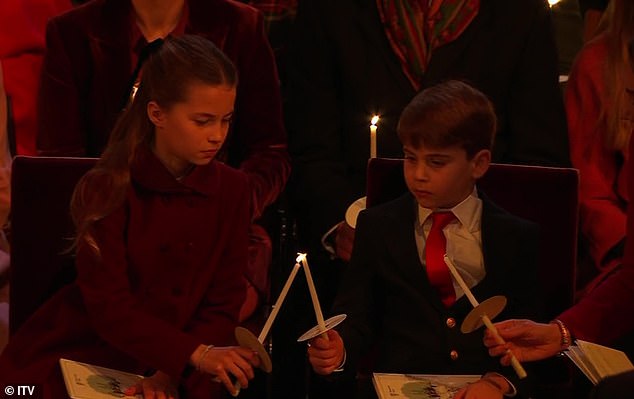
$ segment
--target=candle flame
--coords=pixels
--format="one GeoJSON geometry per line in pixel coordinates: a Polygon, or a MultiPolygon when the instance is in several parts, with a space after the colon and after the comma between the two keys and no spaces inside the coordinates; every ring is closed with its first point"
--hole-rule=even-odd
{"type": "Polygon", "coordinates": [[[296,259],[297,264],[298,263],[304,260],[305,259],[307,254],[305,253],[298,253],[298,255],[296,259]]]}
{"type": "Polygon", "coordinates": [[[380,118],[378,115],[374,115],[371,120],[371,124],[374,125],[376,125],[380,118]]]}
{"type": "Polygon", "coordinates": [[[550,6],[551,7],[555,5],[561,1],[559,0],[548,0],[548,2],[550,6]]]}

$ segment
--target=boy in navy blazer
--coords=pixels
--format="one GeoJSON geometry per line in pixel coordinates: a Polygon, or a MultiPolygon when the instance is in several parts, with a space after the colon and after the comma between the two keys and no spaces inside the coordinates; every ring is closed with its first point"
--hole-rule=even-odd
{"type": "Polygon", "coordinates": [[[438,278],[438,265],[432,261],[432,235],[444,236],[441,253],[446,253],[480,302],[494,295],[505,295],[509,302],[498,319],[528,315],[537,316],[537,267],[538,230],[536,225],[511,215],[494,204],[476,188],[476,182],[489,168],[496,121],[493,106],[484,94],[461,81],[448,81],[422,91],[405,108],[399,120],[398,133],[404,152],[404,174],[409,192],[396,200],[364,211],[358,218],[352,259],[337,296],[333,312],[347,314],[347,319],[336,329],[328,332],[329,340],[315,338],[308,349],[309,361],[317,374],[328,375],[338,370],[353,378],[359,362],[373,348],[372,372],[440,374],[484,374],[482,378],[455,397],[493,399],[516,393],[514,386],[495,370],[511,376],[513,370],[503,369],[490,358],[482,342],[483,330],[462,335],[459,325],[472,308],[463,291],[445,269],[445,278],[438,278]],[[432,233],[432,222],[441,212],[449,216],[449,223],[432,233]]]}

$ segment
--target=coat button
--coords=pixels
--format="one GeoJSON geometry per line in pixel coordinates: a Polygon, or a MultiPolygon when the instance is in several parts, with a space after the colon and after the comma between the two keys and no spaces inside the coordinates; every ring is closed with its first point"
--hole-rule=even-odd
{"type": "Polygon", "coordinates": [[[459,355],[457,351],[456,350],[452,350],[450,353],[450,359],[454,361],[458,359],[459,355]]]}
{"type": "Polygon", "coordinates": [[[446,321],[446,324],[448,328],[454,328],[456,326],[456,322],[454,318],[449,317],[446,321]]]}

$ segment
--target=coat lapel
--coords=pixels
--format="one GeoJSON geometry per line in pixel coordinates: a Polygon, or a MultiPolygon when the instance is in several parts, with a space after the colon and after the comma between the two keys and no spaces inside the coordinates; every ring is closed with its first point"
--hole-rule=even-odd
{"type": "Polygon", "coordinates": [[[478,194],[483,201],[482,222],[482,242],[483,256],[486,273],[485,277],[473,290],[474,296],[481,302],[487,299],[496,293],[495,287],[501,287],[499,282],[504,280],[500,275],[503,270],[505,263],[509,258],[506,253],[507,246],[502,242],[507,235],[507,229],[505,229],[505,212],[496,206],[483,194],[479,192],[478,194]]]}
{"type": "Polygon", "coordinates": [[[454,73],[454,78],[461,78],[460,74],[467,71],[463,69],[457,69],[465,64],[461,59],[476,36],[488,30],[482,28],[491,22],[491,13],[487,10],[491,3],[486,1],[481,1],[480,9],[477,15],[466,30],[455,40],[445,45],[435,49],[425,74],[422,80],[422,88],[428,87],[438,83],[438,77],[442,77],[446,80],[448,66],[455,69],[454,73]]]}
{"type": "Polygon", "coordinates": [[[379,16],[375,0],[357,0],[358,11],[356,14],[356,23],[360,28],[368,42],[368,48],[373,48],[376,52],[375,60],[383,60],[386,64],[391,74],[394,84],[398,85],[403,92],[412,94],[408,97],[413,97],[416,92],[405,75],[389,43],[384,29],[379,16]]]}
{"type": "Polygon", "coordinates": [[[94,64],[93,86],[100,88],[91,92],[100,94],[99,98],[92,98],[93,104],[101,104],[101,107],[94,107],[102,112],[98,119],[106,119],[119,113],[125,104],[131,71],[130,46],[129,42],[130,32],[130,17],[131,3],[127,0],[105,0],[103,4],[103,12],[90,43],[94,64]]]}
{"type": "Polygon", "coordinates": [[[435,289],[431,286],[424,268],[420,261],[415,240],[414,225],[416,218],[416,203],[412,195],[408,193],[397,200],[399,204],[393,208],[395,212],[390,214],[384,230],[386,232],[385,236],[388,252],[394,260],[394,265],[399,269],[397,274],[403,276],[406,281],[415,282],[414,284],[408,284],[418,287],[417,291],[425,300],[439,312],[443,313],[447,311],[435,289]],[[404,229],[403,226],[410,226],[404,229]]]}

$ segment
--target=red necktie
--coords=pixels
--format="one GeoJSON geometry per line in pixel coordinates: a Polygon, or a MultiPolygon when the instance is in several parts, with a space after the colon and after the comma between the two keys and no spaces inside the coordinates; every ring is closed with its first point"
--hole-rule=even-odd
{"type": "Polygon", "coordinates": [[[451,212],[431,213],[432,223],[425,245],[425,252],[426,268],[429,280],[432,286],[437,289],[445,306],[450,307],[455,301],[456,297],[450,272],[444,261],[444,256],[446,252],[446,239],[443,233],[443,229],[453,220],[455,219],[455,215],[451,212]]]}

